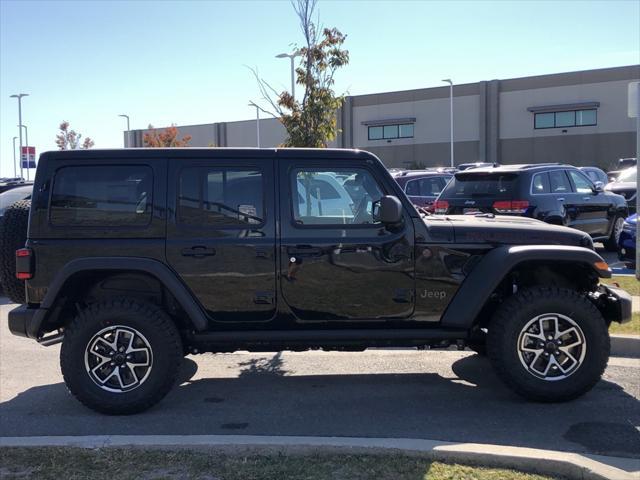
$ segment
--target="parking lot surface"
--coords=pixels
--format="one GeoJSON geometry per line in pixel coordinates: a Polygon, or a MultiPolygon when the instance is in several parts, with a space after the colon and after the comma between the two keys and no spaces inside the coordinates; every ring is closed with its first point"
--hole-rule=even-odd
{"type": "Polygon", "coordinates": [[[67,392],[61,376],[58,362],[59,346],[43,347],[32,341],[12,336],[7,329],[6,313],[11,306],[0,305],[0,436],[140,434],[230,434],[422,438],[438,440],[500,444],[624,456],[640,456],[640,360],[612,359],[603,380],[584,397],[567,404],[538,404],[526,402],[509,391],[495,376],[487,360],[469,352],[400,350],[370,350],[360,353],[322,352],[244,353],[190,356],[185,361],[180,384],[158,406],[136,416],[113,417],[97,414],[84,407],[67,392]]]}

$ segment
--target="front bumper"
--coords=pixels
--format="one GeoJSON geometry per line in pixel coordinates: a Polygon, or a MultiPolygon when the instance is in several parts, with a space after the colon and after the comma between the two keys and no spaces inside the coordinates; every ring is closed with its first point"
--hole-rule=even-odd
{"type": "Polygon", "coordinates": [[[610,285],[604,285],[600,284],[598,289],[594,294],[594,298],[599,309],[608,322],[626,323],[632,320],[632,298],[630,294],[624,290],[618,287],[610,285]]]}
{"type": "Polygon", "coordinates": [[[15,335],[30,338],[39,339],[41,326],[46,313],[46,309],[36,308],[31,308],[27,305],[21,305],[8,312],[8,324],[10,332],[15,335]]]}

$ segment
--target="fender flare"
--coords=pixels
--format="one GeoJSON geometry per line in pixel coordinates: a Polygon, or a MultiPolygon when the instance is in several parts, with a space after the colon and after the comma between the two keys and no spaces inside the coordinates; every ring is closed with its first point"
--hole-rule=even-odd
{"type": "Polygon", "coordinates": [[[32,327],[39,329],[40,325],[45,321],[47,314],[53,306],[60,292],[69,278],[78,273],[88,271],[125,271],[146,273],[154,277],[166,288],[170,291],[182,308],[187,314],[195,330],[200,331],[205,330],[208,324],[207,316],[197,301],[175,272],[160,261],[148,258],[132,257],[91,257],[75,259],[64,265],[55,276],[46,293],[39,310],[43,312],[37,326],[32,327]]]}
{"type": "Polygon", "coordinates": [[[594,264],[605,261],[595,251],[582,247],[550,245],[533,245],[531,246],[508,246],[496,248],[487,253],[481,261],[473,268],[456,293],[441,318],[441,326],[455,328],[471,328],[475,319],[485,305],[489,297],[495,290],[508,272],[512,271],[517,265],[527,261],[546,261],[579,263],[588,266],[601,278],[611,278],[611,269],[600,269],[594,264]]]}

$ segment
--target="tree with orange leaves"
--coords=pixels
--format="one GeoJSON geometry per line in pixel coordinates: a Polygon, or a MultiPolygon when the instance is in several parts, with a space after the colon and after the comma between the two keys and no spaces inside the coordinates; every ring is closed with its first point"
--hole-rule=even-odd
{"type": "Polygon", "coordinates": [[[160,132],[151,125],[148,126],[150,132],[144,134],[143,139],[144,147],[151,148],[166,148],[183,147],[187,146],[191,139],[191,135],[186,135],[179,139],[179,132],[174,123],[170,126],[163,130],[165,131],[160,132]]]}

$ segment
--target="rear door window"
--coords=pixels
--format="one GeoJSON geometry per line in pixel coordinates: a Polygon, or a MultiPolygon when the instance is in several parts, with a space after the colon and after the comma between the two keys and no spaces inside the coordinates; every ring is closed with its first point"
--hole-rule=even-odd
{"type": "Polygon", "coordinates": [[[151,167],[134,165],[69,166],[59,169],[55,175],[51,200],[50,221],[53,226],[71,226],[94,227],[146,226],[150,223],[152,212],[152,195],[153,175],[151,167]]]}
{"type": "Polygon", "coordinates": [[[262,173],[256,169],[193,167],[188,167],[180,171],[178,189],[177,222],[184,225],[197,226],[230,227],[262,224],[264,219],[263,194],[263,182],[262,173]]]}
{"type": "Polygon", "coordinates": [[[549,176],[550,186],[550,193],[569,193],[572,191],[570,183],[568,178],[564,170],[553,170],[548,172],[549,176]]]}

